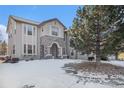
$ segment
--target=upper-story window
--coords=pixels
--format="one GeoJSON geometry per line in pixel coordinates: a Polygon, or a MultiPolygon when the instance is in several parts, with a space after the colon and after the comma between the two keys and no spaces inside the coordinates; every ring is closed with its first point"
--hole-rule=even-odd
{"type": "Polygon", "coordinates": [[[16,35],[16,22],[14,20],[14,32],[16,35]]]}
{"type": "Polygon", "coordinates": [[[42,33],[44,30],[42,26],[42,28],[42,33]]]}
{"type": "Polygon", "coordinates": [[[12,34],[10,32],[8,35],[8,38],[11,38],[12,36],[12,34]]]}
{"type": "Polygon", "coordinates": [[[10,38],[12,38],[12,33],[11,33],[7,36],[10,38]]]}
{"type": "Polygon", "coordinates": [[[26,25],[24,23],[24,33],[26,36],[26,25]]]}
{"type": "Polygon", "coordinates": [[[64,33],[64,42],[67,38],[66,35],[68,33],[64,33]]]}
{"type": "Polygon", "coordinates": [[[59,28],[55,26],[52,26],[52,35],[58,36],[58,34],[59,28]]]}
{"type": "Polygon", "coordinates": [[[32,26],[30,25],[28,25],[28,35],[32,35],[32,26]]]}
{"type": "Polygon", "coordinates": [[[37,28],[33,27],[33,35],[35,36],[36,29],[37,28]]]}

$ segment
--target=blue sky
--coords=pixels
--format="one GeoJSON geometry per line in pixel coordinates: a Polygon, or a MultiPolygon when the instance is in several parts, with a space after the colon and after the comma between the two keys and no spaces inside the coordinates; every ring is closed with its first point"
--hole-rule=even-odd
{"type": "Polygon", "coordinates": [[[39,6],[31,5],[5,5],[7,6],[3,5],[0,5],[0,40],[4,40],[8,41],[8,36],[6,32],[6,28],[8,21],[8,17],[11,15],[13,15],[28,19],[29,19],[40,22],[53,18],[58,18],[68,29],[72,24],[72,22],[74,18],[76,15],[76,10],[77,10],[79,6],[75,5],[66,5],[68,6],[64,5],[63,6],[61,5],[43,5],[39,6]]]}
{"type": "Polygon", "coordinates": [[[74,18],[76,14],[76,10],[77,10],[79,6],[74,5],[68,6],[62,5],[64,6],[59,5],[57,6],[55,5],[51,6],[53,5],[49,6],[51,5],[45,6],[47,5],[35,6],[27,6],[29,5],[25,6],[24,5],[20,6],[16,5],[14,6],[0,6],[0,24],[2,24],[6,26],[7,24],[9,14],[10,15],[20,16],[21,17],[33,20],[40,22],[45,21],[43,20],[47,20],[51,18],[58,18],[67,28],[71,26],[72,24],[73,18],[74,18]]]}

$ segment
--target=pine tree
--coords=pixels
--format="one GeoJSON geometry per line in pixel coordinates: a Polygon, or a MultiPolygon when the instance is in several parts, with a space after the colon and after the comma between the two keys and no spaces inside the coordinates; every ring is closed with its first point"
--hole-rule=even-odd
{"type": "Polygon", "coordinates": [[[105,46],[104,44],[104,49],[102,50],[102,54],[106,55],[111,54],[115,54],[117,58],[117,56],[118,52],[123,49],[124,51],[123,47],[124,41],[124,30],[123,32],[124,26],[124,6],[110,6],[108,10],[111,11],[111,14],[109,15],[110,19],[110,23],[113,19],[113,26],[112,24],[113,28],[109,30],[106,36],[107,36],[105,46]]]}
{"type": "MultiPolygon", "coordinates": [[[[109,41],[110,34],[107,33],[110,33],[115,30],[113,29],[119,27],[118,24],[121,23],[117,21],[120,20],[122,20],[122,13],[121,15],[120,10],[122,10],[122,7],[118,6],[105,6],[101,5],[103,6],[85,6],[82,8],[80,7],[77,11],[77,15],[73,22],[72,28],[70,30],[73,40],[73,47],[78,50],[82,50],[90,52],[93,51],[96,53],[96,62],[100,62],[101,56],[108,53],[109,52],[105,53],[104,50],[109,51],[109,48],[106,47],[110,46],[109,42],[106,41],[109,41]]],[[[113,37],[113,35],[110,36],[113,37]]]]}
{"type": "Polygon", "coordinates": [[[1,55],[6,55],[7,53],[7,45],[5,41],[4,40],[1,44],[1,55]]]}

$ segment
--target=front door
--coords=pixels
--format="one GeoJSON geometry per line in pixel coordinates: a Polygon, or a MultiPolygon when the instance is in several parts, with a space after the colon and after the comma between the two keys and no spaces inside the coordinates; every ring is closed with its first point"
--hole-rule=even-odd
{"type": "Polygon", "coordinates": [[[50,52],[54,58],[58,58],[58,48],[56,43],[54,43],[50,49],[50,52]]]}

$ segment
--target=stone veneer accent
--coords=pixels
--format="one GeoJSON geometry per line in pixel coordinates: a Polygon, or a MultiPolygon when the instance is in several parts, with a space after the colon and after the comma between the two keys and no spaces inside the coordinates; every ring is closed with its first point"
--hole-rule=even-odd
{"type": "MultiPolygon", "coordinates": [[[[59,50],[59,56],[63,56],[61,55],[60,54],[60,50],[62,52],[60,48],[63,48],[61,49],[66,48],[66,44],[64,40],[64,38],[57,37],[49,36],[45,35],[47,36],[42,36],[40,39],[40,45],[44,45],[44,57],[45,56],[48,54],[50,54],[50,50],[49,46],[50,46],[54,43],[58,43],[60,47],[59,50]]],[[[39,51],[43,52],[42,50],[39,51]]],[[[40,55],[41,55],[41,54],[40,53],[40,55]]]]}

